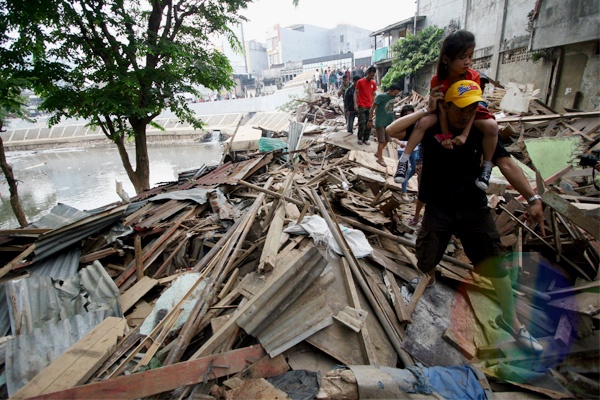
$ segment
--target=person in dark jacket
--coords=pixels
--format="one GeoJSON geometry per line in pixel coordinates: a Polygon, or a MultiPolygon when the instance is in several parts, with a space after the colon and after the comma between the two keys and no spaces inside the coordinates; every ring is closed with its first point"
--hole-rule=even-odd
{"type": "Polygon", "coordinates": [[[348,87],[344,93],[344,109],[346,118],[347,126],[347,132],[353,133],[354,119],[355,121],[356,113],[354,102],[354,94],[356,82],[361,78],[357,74],[353,78],[353,83],[348,87]]]}

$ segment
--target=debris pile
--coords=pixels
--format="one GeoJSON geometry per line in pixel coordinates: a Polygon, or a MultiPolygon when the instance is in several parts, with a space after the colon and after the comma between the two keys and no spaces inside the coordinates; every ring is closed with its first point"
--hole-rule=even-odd
{"type": "MultiPolygon", "coordinates": [[[[52,213],[29,228],[0,231],[1,261],[5,397],[17,398],[275,398],[408,398],[416,393],[432,397],[458,398],[481,396],[511,398],[531,392],[552,398],[597,397],[599,392],[599,272],[600,200],[592,168],[578,166],[580,156],[593,156],[600,138],[598,112],[558,114],[534,99],[529,101],[529,112],[498,117],[504,141],[523,165],[546,206],[546,234],[527,224],[525,202],[500,178],[490,187],[489,202],[497,211],[496,223],[508,251],[518,316],[546,348],[541,355],[526,354],[493,320],[500,311],[489,279],[476,275],[458,240],[453,240],[438,268],[437,285],[426,289],[426,280],[411,286],[418,274],[414,249],[416,229],[407,223],[415,208],[400,197],[400,186],[392,181],[398,154],[389,150],[384,168],[364,146],[354,146],[353,135],[347,134],[340,105],[335,97],[324,96],[300,106],[295,118],[322,128],[302,129],[304,146],[246,155],[213,168],[201,167],[125,202],[84,213],[59,204],[52,213]]],[[[415,94],[398,102],[397,106],[425,102],[415,94]]]]}

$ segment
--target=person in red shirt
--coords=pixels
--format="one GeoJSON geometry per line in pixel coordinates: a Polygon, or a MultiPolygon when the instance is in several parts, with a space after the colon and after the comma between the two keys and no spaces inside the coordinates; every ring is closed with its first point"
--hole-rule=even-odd
{"type": "MultiPolygon", "coordinates": [[[[492,168],[492,157],[498,142],[498,126],[493,116],[484,105],[480,104],[475,115],[474,114],[460,136],[451,136],[443,112],[440,108],[438,114],[425,117],[415,128],[402,157],[399,161],[396,177],[397,181],[403,180],[406,174],[407,161],[415,148],[421,141],[426,130],[437,123],[438,119],[441,123],[442,132],[435,137],[441,145],[451,150],[454,145],[460,146],[465,143],[472,126],[483,132],[483,163],[481,172],[475,182],[477,187],[483,191],[487,191],[492,168]]],[[[460,30],[451,34],[444,40],[438,60],[437,73],[431,80],[431,94],[439,93],[445,93],[450,86],[459,81],[472,81],[481,86],[480,73],[470,68],[472,61],[475,45],[475,37],[470,31],[460,30]]],[[[471,90],[467,87],[463,87],[464,92],[471,90]]],[[[387,134],[393,136],[392,132],[387,134]]]]}
{"type": "Polygon", "coordinates": [[[366,72],[366,76],[358,81],[356,84],[354,95],[355,110],[358,117],[358,130],[357,134],[358,138],[357,142],[359,145],[364,144],[368,145],[373,121],[369,119],[370,112],[377,87],[377,85],[374,79],[376,72],[376,67],[369,67],[366,72]]]}

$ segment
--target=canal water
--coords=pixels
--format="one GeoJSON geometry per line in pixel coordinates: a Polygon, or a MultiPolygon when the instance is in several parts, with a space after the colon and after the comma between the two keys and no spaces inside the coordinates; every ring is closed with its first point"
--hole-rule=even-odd
{"type": "MultiPolygon", "coordinates": [[[[97,208],[121,200],[115,191],[116,181],[122,182],[124,190],[132,197],[136,194],[127,176],[115,145],[109,145],[61,148],[31,151],[6,151],[7,161],[12,166],[14,175],[18,181],[18,190],[21,204],[29,222],[33,222],[48,212],[59,202],[83,211],[97,208]]],[[[178,143],[149,143],[150,173],[151,188],[160,183],[175,181],[179,173],[199,168],[203,164],[210,166],[218,164],[222,155],[222,146],[219,140],[207,143],[194,142],[178,143]]],[[[11,207],[9,190],[4,175],[0,171],[0,229],[11,229],[19,226],[11,207]]],[[[133,148],[129,150],[130,159],[136,162],[133,148]]]]}

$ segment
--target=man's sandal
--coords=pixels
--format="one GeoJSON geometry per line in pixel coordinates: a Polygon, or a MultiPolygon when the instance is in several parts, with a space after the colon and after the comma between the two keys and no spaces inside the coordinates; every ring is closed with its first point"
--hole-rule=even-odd
{"type": "MultiPolygon", "coordinates": [[[[409,286],[414,292],[423,277],[430,277],[427,275],[423,275],[425,276],[421,276],[411,279],[408,283],[409,286]]],[[[434,276],[427,285],[426,288],[430,288],[435,285],[436,280],[434,276]]]]}
{"type": "Polygon", "coordinates": [[[498,326],[499,327],[511,334],[519,346],[528,351],[533,353],[538,354],[543,352],[543,348],[541,344],[528,332],[523,324],[516,332],[503,318],[501,313],[496,317],[495,321],[498,326]]]}

